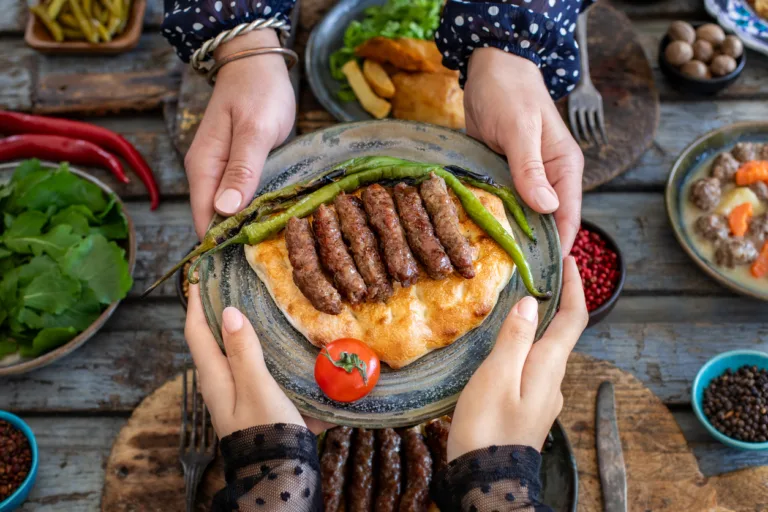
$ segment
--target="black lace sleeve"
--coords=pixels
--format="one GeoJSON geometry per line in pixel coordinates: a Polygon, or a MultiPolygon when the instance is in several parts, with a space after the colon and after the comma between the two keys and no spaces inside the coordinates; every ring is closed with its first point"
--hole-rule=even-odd
{"type": "Polygon", "coordinates": [[[322,495],[320,491],[320,476],[316,437],[307,428],[293,424],[275,424],[255,427],[235,432],[221,440],[220,446],[225,465],[226,488],[216,495],[212,508],[212,512],[222,512],[236,510],[243,512],[270,511],[291,512],[322,512],[322,495]]]}
{"type": "Polygon", "coordinates": [[[538,501],[541,488],[539,473],[541,462],[541,456],[537,450],[527,446],[493,446],[470,452],[452,461],[437,477],[433,491],[435,501],[441,512],[489,512],[494,511],[537,512],[551,512],[550,508],[538,501]]]}

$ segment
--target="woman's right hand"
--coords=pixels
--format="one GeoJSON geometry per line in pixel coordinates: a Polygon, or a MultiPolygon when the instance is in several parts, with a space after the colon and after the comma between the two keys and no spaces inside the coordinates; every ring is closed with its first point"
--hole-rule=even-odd
{"type": "Polygon", "coordinates": [[[492,352],[475,373],[461,394],[454,414],[447,445],[448,461],[453,460],[471,451],[491,446],[514,445],[530,446],[537,450],[541,449],[552,426],[563,406],[563,397],[560,389],[569,355],[587,324],[588,316],[581,279],[574,259],[569,256],[564,261],[563,291],[559,311],[542,338],[533,345],[538,319],[538,304],[532,297],[525,297],[513,307],[501,328],[492,352]]]}

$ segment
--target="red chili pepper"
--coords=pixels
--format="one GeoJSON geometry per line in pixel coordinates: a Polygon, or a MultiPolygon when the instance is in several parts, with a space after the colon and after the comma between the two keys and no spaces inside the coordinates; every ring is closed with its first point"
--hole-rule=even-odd
{"type": "Polygon", "coordinates": [[[125,183],[129,182],[118,159],[111,154],[92,143],[87,141],[52,135],[24,134],[26,135],[16,135],[0,139],[0,161],[30,158],[37,158],[55,161],[67,161],[71,163],[83,165],[96,165],[106,167],[120,180],[125,183]]]}
{"type": "Polygon", "coordinates": [[[57,135],[85,140],[117,154],[126,160],[146,186],[150,197],[152,210],[156,209],[159,204],[159,190],[151,169],[138,150],[123,137],[105,128],[83,122],[51,117],[36,116],[14,112],[0,110],[0,132],[11,134],[27,134],[31,133],[57,135]]]}

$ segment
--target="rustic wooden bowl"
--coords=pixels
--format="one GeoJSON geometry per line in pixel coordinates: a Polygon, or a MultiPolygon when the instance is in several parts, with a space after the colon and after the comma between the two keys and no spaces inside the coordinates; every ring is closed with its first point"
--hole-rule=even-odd
{"type": "MultiPolygon", "coordinates": [[[[15,375],[24,373],[44,367],[66,356],[85,343],[102,327],[115,311],[120,301],[116,301],[110,304],[89,327],[67,343],[53,350],[33,359],[22,359],[18,362],[7,366],[0,366],[0,376],[15,375]]],[[[123,201],[115,194],[117,201],[121,206],[126,218],[128,226],[128,238],[119,244],[127,253],[129,272],[133,277],[137,251],[135,227],[131,218],[126,210],[123,201]]],[[[74,174],[95,184],[107,194],[114,193],[107,185],[90,175],[80,170],[70,166],[70,171],[74,174]]],[[[19,162],[0,163],[0,173],[13,171],[19,162]]],[[[58,164],[47,162],[41,162],[45,168],[57,168],[58,164]]]]}
{"type": "Polygon", "coordinates": [[[42,23],[30,11],[25,32],[25,41],[29,46],[42,53],[51,54],[118,54],[134,48],[138,43],[142,30],[144,15],[146,8],[146,0],[133,0],[128,22],[123,32],[109,42],[92,43],[84,41],[68,41],[56,42],[42,23]]]}

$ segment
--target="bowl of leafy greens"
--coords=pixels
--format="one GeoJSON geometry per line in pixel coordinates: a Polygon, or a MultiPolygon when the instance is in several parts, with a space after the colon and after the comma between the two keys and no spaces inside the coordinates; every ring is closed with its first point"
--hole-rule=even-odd
{"type": "Polygon", "coordinates": [[[131,288],[136,252],[136,239],[133,225],[117,195],[97,179],[64,163],[53,164],[32,160],[0,165],[0,376],[22,373],[44,366],[70,353],[88,340],[107,320],[131,288]]]}

